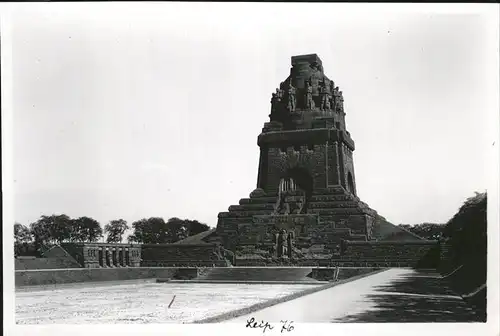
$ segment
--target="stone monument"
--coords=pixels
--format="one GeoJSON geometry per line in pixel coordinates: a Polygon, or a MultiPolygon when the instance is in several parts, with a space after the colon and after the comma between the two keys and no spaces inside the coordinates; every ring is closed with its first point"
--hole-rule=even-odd
{"type": "MultiPolygon", "coordinates": [[[[219,212],[216,233],[225,248],[234,252],[239,265],[271,265],[285,262],[295,264],[309,260],[331,260],[340,253],[339,248],[345,242],[370,242],[376,240],[374,229],[380,221],[386,227],[396,227],[386,221],[357,197],[353,155],[355,144],[346,128],[342,91],[324,73],[321,59],[315,54],[292,56],[290,76],[283,81],[272,95],[270,121],[265,124],[258,138],[260,153],[258,170],[257,187],[248,198],[241,199],[238,205],[230,206],[227,212],[219,212]]],[[[370,248],[370,244],[357,244],[355,250],[370,248]]]]}

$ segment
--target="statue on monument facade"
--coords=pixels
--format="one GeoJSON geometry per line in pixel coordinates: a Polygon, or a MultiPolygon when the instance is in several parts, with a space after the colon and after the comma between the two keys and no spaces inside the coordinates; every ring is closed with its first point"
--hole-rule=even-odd
{"type": "Polygon", "coordinates": [[[272,93],[271,104],[271,115],[274,115],[277,111],[277,106],[278,100],[277,95],[276,93],[272,93]]]}
{"type": "Polygon", "coordinates": [[[332,80],[330,83],[330,97],[329,95],[330,103],[330,107],[333,112],[337,111],[336,110],[336,93],[335,84],[332,80]]]}
{"type": "Polygon", "coordinates": [[[290,112],[294,112],[296,107],[296,90],[293,86],[291,80],[290,81],[288,87],[288,105],[287,107],[290,112]]]}
{"type": "Polygon", "coordinates": [[[344,108],[343,104],[344,100],[343,96],[342,91],[339,91],[339,100],[337,105],[337,109],[339,113],[344,113],[344,108]]]}
{"type": "Polygon", "coordinates": [[[284,94],[284,90],[280,89],[282,88],[278,88],[276,89],[276,93],[278,100],[278,102],[281,102],[283,98],[284,94]]]}
{"type": "Polygon", "coordinates": [[[283,90],[277,88],[275,93],[272,94],[271,103],[271,114],[274,115],[278,112],[283,96],[283,90]]]}
{"type": "Polygon", "coordinates": [[[293,243],[294,234],[293,232],[289,232],[287,236],[287,246],[288,258],[292,259],[293,243]]]}
{"type": "Polygon", "coordinates": [[[326,111],[330,110],[330,102],[329,91],[329,87],[326,82],[326,80],[324,77],[323,80],[321,83],[320,89],[321,103],[320,108],[322,111],[326,111]]]}
{"type": "Polygon", "coordinates": [[[290,214],[290,206],[286,200],[286,193],[284,192],[280,192],[276,203],[274,207],[273,215],[286,215],[290,214]]]}
{"type": "Polygon", "coordinates": [[[333,110],[335,113],[339,113],[340,109],[341,109],[340,105],[341,101],[341,92],[338,87],[335,87],[333,94],[335,103],[333,110]]]}
{"type": "Polygon", "coordinates": [[[276,256],[279,258],[283,257],[286,253],[286,242],[287,244],[286,238],[286,234],[284,229],[282,229],[275,235],[276,247],[276,256]]]}
{"type": "Polygon", "coordinates": [[[313,90],[311,81],[307,81],[306,84],[306,93],[305,97],[306,107],[308,109],[310,109],[314,108],[314,102],[312,92],[313,94],[313,90]]]}
{"type": "Polygon", "coordinates": [[[287,255],[287,241],[286,232],[283,228],[280,233],[281,252],[281,254],[282,258],[283,257],[287,255]]]}
{"type": "Polygon", "coordinates": [[[299,199],[296,203],[296,208],[294,211],[295,214],[302,214],[305,210],[306,196],[304,191],[303,194],[299,196],[298,195],[299,199]]]}

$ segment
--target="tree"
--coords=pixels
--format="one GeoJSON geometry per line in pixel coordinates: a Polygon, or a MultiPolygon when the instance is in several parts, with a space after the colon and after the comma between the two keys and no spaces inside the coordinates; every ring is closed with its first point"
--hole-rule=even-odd
{"type": "Polygon", "coordinates": [[[476,193],[476,195],[467,199],[459,210],[446,225],[443,235],[443,237],[451,246],[453,251],[454,257],[453,263],[457,266],[463,264],[472,264],[481,269],[481,272],[486,270],[487,258],[487,193],[476,193]]]}
{"type": "Polygon", "coordinates": [[[22,255],[28,252],[30,248],[30,245],[32,241],[32,235],[28,227],[19,223],[14,223],[14,251],[15,255],[22,255]]]}
{"type": "Polygon", "coordinates": [[[132,226],[135,232],[127,239],[131,242],[141,243],[148,244],[153,244],[168,243],[167,236],[167,229],[166,224],[163,218],[156,217],[152,217],[148,219],[145,218],[132,223],[132,226]]]}
{"type": "Polygon", "coordinates": [[[119,220],[113,220],[108,223],[105,227],[104,230],[107,234],[107,240],[105,240],[109,243],[118,243],[122,242],[124,233],[129,229],[129,226],[128,226],[126,221],[122,219],[117,219],[119,220]]]}
{"type": "Polygon", "coordinates": [[[60,243],[66,240],[70,239],[73,233],[73,222],[68,216],[63,214],[63,215],[42,216],[37,222],[31,224],[30,228],[34,238],[35,244],[38,248],[45,244],[49,244],[60,243]]]}
{"type": "Polygon", "coordinates": [[[168,238],[171,243],[181,240],[193,235],[209,230],[210,228],[209,226],[200,222],[196,220],[180,219],[176,217],[172,217],[167,222],[168,238]]]}
{"type": "Polygon", "coordinates": [[[133,235],[129,236],[129,242],[148,243],[156,244],[173,243],[189,236],[209,230],[209,226],[194,220],[181,219],[176,217],[172,217],[166,222],[161,218],[154,217],[147,219],[142,219],[131,224],[134,230],[133,235]]]}
{"type": "Polygon", "coordinates": [[[96,220],[89,217],[84,216],[77,219],[72,219],[72,227],[71,236],[72,240],[83,242],[96,242],[99,238],[103,236],[103,231],[100,225],[96,220]]]}
{"type": "Polygon", "coordinates": [[[190,236],[198,234],[202,232],[208,231],[210,228],[207,224],[201,223],[196,220],[185,220],[186,225],[188,234],[188,236],[190,236]]]}
{"type": "Polygon", "coordinates": [[[450,283],[452,287],[456,292],[466,294],[462,296],[474,306],[477,314],[486,322],[487,294],[487,227],[487,193],[476,193],[476,195],[467,199],[456,214],[447,222],[443,235],[442,242],[447,246],[448,256],[443,261],[442,269],[451,272],[450,283]]]}
{"type": "Polygon", "coordinates": [[[65,241],[78,242],[96,242],[102,235],[102,229],[99,223],[95,220],[89,217],[81,217],[76,219],[72,219],[68,216],[63,214],[63,215],[42,216],[39,220],[30,225],[30,230],[33,236],[35,246],[37,250],[46,245],[59,244],[65,241]]]}

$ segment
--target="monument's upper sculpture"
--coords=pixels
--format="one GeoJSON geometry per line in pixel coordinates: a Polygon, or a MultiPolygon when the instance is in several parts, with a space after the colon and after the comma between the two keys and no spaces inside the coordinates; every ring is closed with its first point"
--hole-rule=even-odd
{"type": "Polygon", "coordinates": [[[292,56],[292,66],[289,77],[283,82],[280,85],[272,95],[270,121],[269,129],[273,130],[278,126],[272,122],[276,122],[282,124],[282,130],[286,130],[331,127],[341,130],[345,130],[345,123],[342,91],[339,90],[338,86],[324,74],[322,62],[316,54],[292,56]]]}
{"type": "MultiPolygon", "coordinates": [[[[322,62],[316,54],[295,56],[291,58],[292,68],[288,77],[272,95],[270,121],[266,122],[262,131],[258,138],[258,144],[261,150],[257,188],[269,193],[302,190],[309,196],[312,192],[340,185],[349,193],[356,195],[353,158],[354,142],[346,128],[342,92],[324,73],[322,62]]],[[[307,200],[305,205],[298,204],[296,211],[303,212],[307,211],[307,200]]],[[[278,203],[276,211],[288,211],[278,203]]]]}

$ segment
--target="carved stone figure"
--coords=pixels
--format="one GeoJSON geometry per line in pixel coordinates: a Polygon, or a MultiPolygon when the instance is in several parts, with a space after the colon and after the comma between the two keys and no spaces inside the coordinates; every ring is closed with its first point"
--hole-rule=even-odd
{"type": "Polygon", "coordinates": [[[279,109],[283,96],[284,91],[278,88],[277,88],[275,93],[272,94],[271,103],[271,114],[274,115],[277,113],[278,113],[279,109]]]}
{"type": "Polygon", "coordinates": [[[287,244],[286,246],[287,241],[286,232],[283,228],[280,233],[279,239],[281,250],[280,256],[282,257],[286,255],[287,253],[287,244]]]}
{"type": "Polygon", "coordinates": [[[277,257],[280,258],[284,256],[286,252],[286,234],[284,229],[282,229],[275,235],[276,249],[275,247],[277,257]]]}
{"type": "Polygon", "coordinates": [[[278,98],[276,93],[272,93],[271,104],[271,115],[275,114],[277,112],[277,108],[278,98]]]}
{"type": "Polygon", "coordinates": [[[340,98],[341,92],[340,92],[338,87],[335,87],[334,92],[333,90],[334,105],[332,105],[332,110],[337,113],[339,112],[340,100],[340,98]]]}
{"type": "Polygon", "coordinates": [[[290,112],[294,112],[296,107],[296,89],[295,89],[290,80],[288,88],[288,105],[287,107],[290,112]]]}
{"type": "Polygon", "coordinates": [[[287,246],[288,258],[292,259],[293,243],[293,239],[294,237],[293,232],[289,232],[287,236],[287,246]]]}
{"type": "Polygon", "coordinates": [[[283,98],[284,92],[285,91],[279,88],[276,89],[277,101],[280,102],[281,102],[283,98]]]}
{"type": "Polygon", "coordinates": [[[329,94],[330,106],[331,110],[335,112],[336,110],[336,92],[335,85],[333,81],[331,81],[330,84],[330,96],[329,94]]]}
{"type": "Polygon", "coordinates": [[[301,199],[297,202],[296,206],[297,206],[294,212],[295,214],[299,214],[303,213],[305,204],[305,195],[299,198],[301,199]]]}
{"type": "Polygon", "coordinates": [[[309,80],[306,84],[306,94],[305,96],[306,108],[311,109],[315,107],[314,105],[313,94],[312,96],[313,90],[312,85],[310,81],[309,80]]]}
{"type": "Polygon", "coordinates": [[[330,105],[329,88],[327,84],[326,83],[325,79],[324,79],[321,84],[320,88],[321,102],[320,108],[322,111],[326,111],[330,109],[330,105]]]}
{"type": "Polygon", "coordinates": [[[344,100],[343,96],[342,91],[339,91],[339,93],[337,105],[337,111],[340,113],[344,113],[344,108],[343,104],[344,100]]]}
{"type": "Polygon", "coordinates": [[[276,203],[275,202],[274,208],[273,215],[276,215],[280,213],[284,203],[284,194],[281,192],[279,192],[276,203]]]}

